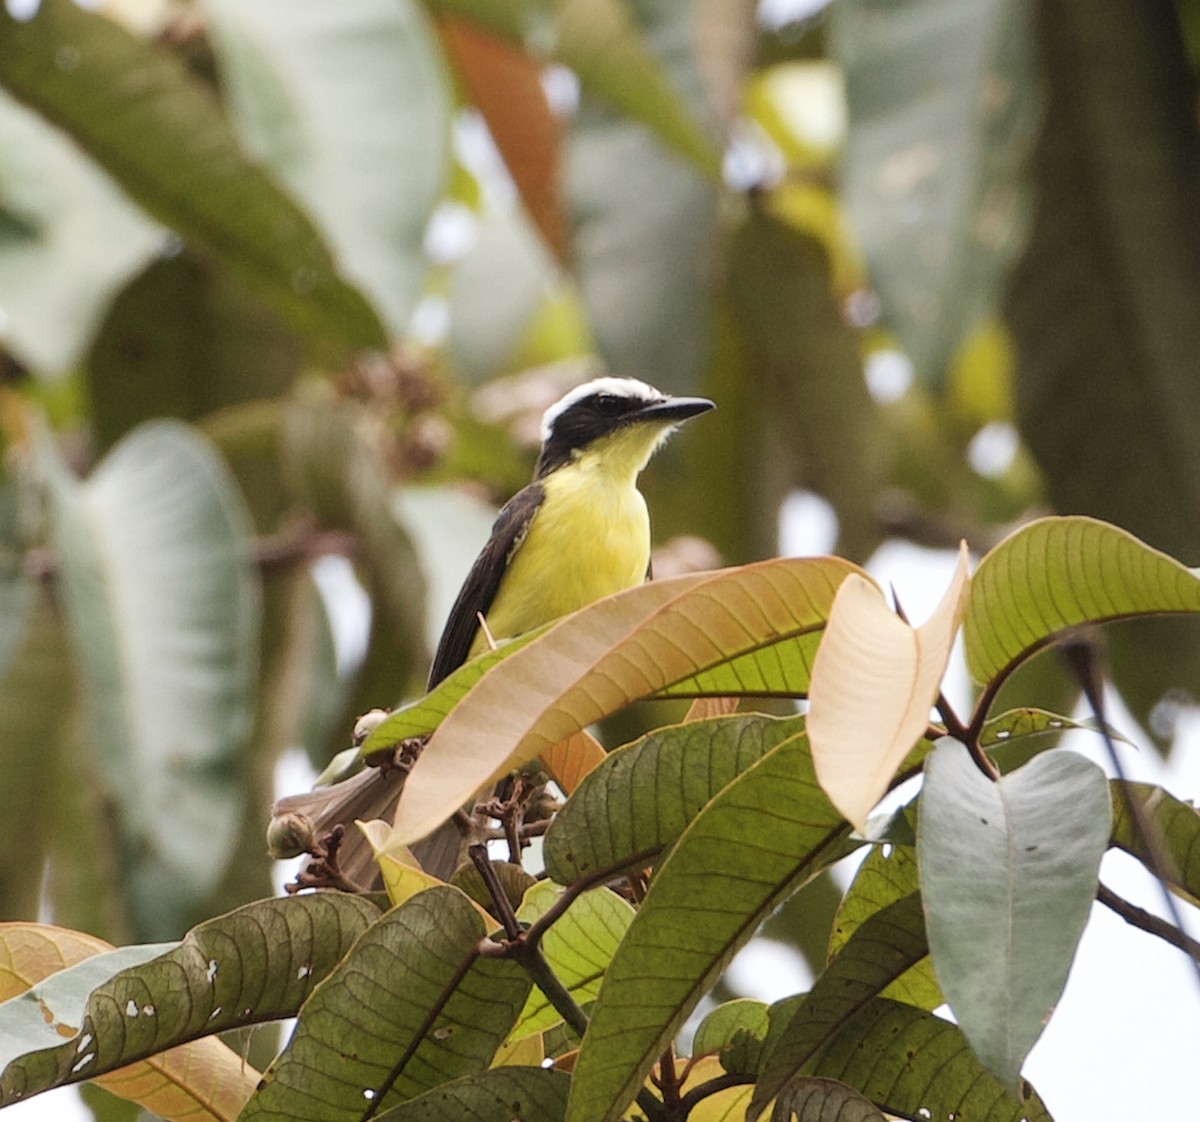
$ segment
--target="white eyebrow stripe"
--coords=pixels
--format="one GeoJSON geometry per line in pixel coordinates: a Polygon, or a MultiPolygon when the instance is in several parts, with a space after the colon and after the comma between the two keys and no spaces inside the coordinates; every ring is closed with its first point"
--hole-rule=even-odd
{"type": "Polygon", "coordinates": [[[543,445],[549,438],[555,421],[570,407],[586,397],[601,393],[606,393],[616,396],[641,399],[648,403],[664,400],[666,395],[648,384],[632,378],[606,376],[591,380],[571,390],[558,401],[547,409],[542,418],[540,434],[543,445]]]}

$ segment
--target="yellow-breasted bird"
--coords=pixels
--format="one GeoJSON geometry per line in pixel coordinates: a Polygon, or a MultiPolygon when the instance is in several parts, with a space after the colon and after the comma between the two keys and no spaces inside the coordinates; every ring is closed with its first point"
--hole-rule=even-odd
{"type": "MultiPolygon", "coordinates": [[[[636,479],[655,451],[681,422],[715,407],[709,399],[669,396],[642,382],[630,378],[601,377],[574,388],[544,413],[541,431],[542,445],[532,481],[503,507],[452,608],[434,658],[429,679],[430,689],[487,645],[487,635],[499,641],[524,633],[649,578],[650,526],[645,502],[636,479]],[[478,625],[481,614],[487,623],[487,634],[478,625]]],[[[343,783],[279,802],[274,816],[290,812],[308,815],[318,840],[337,822],[350,827],[355,818],[390,817],[389,809],[402,786],[402,775],[371,769],[343,783]]],[[[460,834],[451,823],[413,849],[428,871],[445,878],[453,871],[460,834]]],[[[359,839],[348,832],[340,866],[351,876],[361,863],[350,861],[347,849],[359,839]]]]}

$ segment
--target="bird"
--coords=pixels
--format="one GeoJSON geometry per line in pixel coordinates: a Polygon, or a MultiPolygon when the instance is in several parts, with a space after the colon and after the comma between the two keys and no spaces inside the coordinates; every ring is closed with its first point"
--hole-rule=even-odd
{"type": "MultiPolygon", "coordinates": [[[[516,637],[650,578],[651,535],[648,509],[636,481],[655,452],[681,423],[716,407],[709,398],[670,396],[644,382],[628,377],[600,376],[574,388],[544,412],[540,429],[541,445],[532,480],[500,509],[488,540],[470,570],[446,621],[427,678],[430,689],[493,643],[516,637]]],[[[379,769],[369,769],[343,784],[279,801],[272,816],[295,810],[313,817],[313,834],[319,837],[338,821],[348,827],[355,817],[386,817],[404,779],[379,769]],[[341,807],[331,804],[314,812],[313,796],[355,783],[341,807]]],[[[461,833],[451,822],[412,849],[426,871],[446,879],[456,865],[461,833]]]]}

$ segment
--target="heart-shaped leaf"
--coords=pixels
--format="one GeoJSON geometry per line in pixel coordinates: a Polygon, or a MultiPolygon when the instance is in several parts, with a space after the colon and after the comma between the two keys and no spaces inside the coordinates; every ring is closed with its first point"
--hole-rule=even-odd
{"type": "Polygon", "coordinates": [[[994,783],[980,772],[962,745],[943,739],[927,760],[918,823],[918,857],[930,948],[938,981],[977,1057],[1008,1089],[1018,1090],[1022,1061],[1041,1033],[1063,989],[1097,888],[1098,865],[1111,837],[1111,803],[1107,780],[1098,766],[1072,752],[1052,749],[994,783]]]}

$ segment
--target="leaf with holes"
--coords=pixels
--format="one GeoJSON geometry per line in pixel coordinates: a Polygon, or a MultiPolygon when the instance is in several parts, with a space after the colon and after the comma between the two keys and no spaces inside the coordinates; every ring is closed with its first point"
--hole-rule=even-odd
{"type": "Polygon", "coordinates": [[[791,737],[804,734],[804,717],[776,718],[757,715],[740,715],[660,729],[610,754],[605,761],[587,776],[551,824],[544,841],[543,854],[548,875],[559,884],[569,884],[621,868],[634,861],[649,861],[674,841],[714,796],[772,749],[791,737]]]}
{"type": "Polygon", "coordinates": [[[985,1067],[1012,1091],[1019,1087],[1021,1063],[1041,1033],[1063,989],[1097,889],[1098,866],[1110,840],[1111,802],[1105,774],[1086,758],[1064,750],[1050,750],[994,783],[980,772],[963,746],[943,739],[926,762],[918,825],[918,857],[930,948],[938,981],[967,1039],[985,1067]]]}
{"type": "Polygon", "coordinates": [[[567,1117],[572,1122],[612,1122],[630,1104],[654,1062],[727,963],[785,896],[853,847],[848,826],[817,785],[805,737],[797,735],[784,741],[723,789],[690,824],[656,872],[645,901],[609,967],[576,1063],[567,1117]]]}
{"type": "Polygon", "coordinates": [[[387,913],[366,932],[305,1003],[291,1041],[266,1072],[259,1090],[240,1117],[240,1122],[357,1122],[368,1108],[387,1109],[449,1081],[485,1070],[519,1014],[529,994],[530,980],[515,962],[478,956],[478,947],[488,928],[466,895],[449,886],[429,889],[387,913]]]}
{"type": "Polygon", "coordinates": [[[565,618],[483,675],[462,702],[444,719],[410,773],[394,819],[399,841],[414,841],[431,833],[486,783],[531,760],[580,729],[621,708],[731,659],[750,654],[761,667],[791,667],[798,680],[807,681],[807,651],[825,622],[838,583],[857,567],[835,558],[783,558],[716,572],[654,581],[597,602],[565,618]]]}
{"type": "MultiPolygon", "coordinates": [[[[92,967],[73,976],[57,975],[52,999],[36,993],[35,1016],[48,1032],[43,1042],[11,1021],[1,1034],[24,1054],[8,1053],[0,1079],[0,1106],[67,1083],[93,1078],[178,1045],[224,1031],[294,1016],[315,985],[330,972],[379,913],[366,900],[334,893],[256,902],[196,927],[172,949],[133,947],[120,952],[141,963],[130,966],[119,958],[106,957],[102,976],[92,967]],[[54,1023],[43,1022],[42,1008],[53,1010],[54,1023]],[[56,1025],[70,1026],[66,1041],[56,1025]]],[[[79,937],[48,927],[45,954],[58,953],[58,941],[79,937]]],[[[0,1007],[1,1019],[20,1016],[20,1008],[10,1003],[0,1007]]]]}

